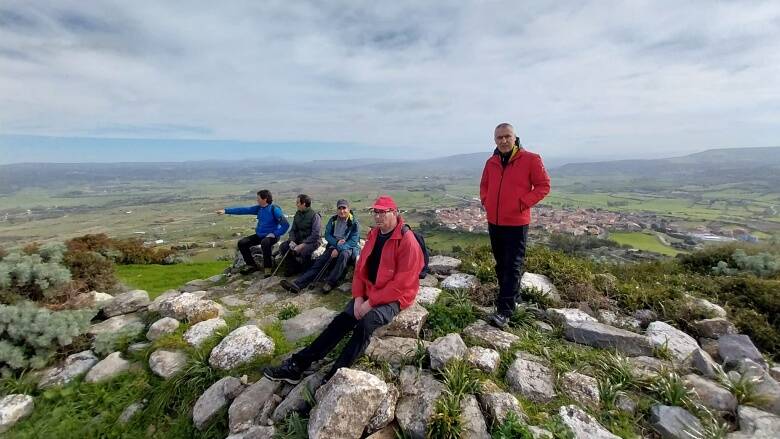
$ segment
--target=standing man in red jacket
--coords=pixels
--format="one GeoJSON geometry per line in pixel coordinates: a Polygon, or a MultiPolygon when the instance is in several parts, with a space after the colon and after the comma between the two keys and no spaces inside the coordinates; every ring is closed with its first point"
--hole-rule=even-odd
{"type": "Polygon", "coordinates": [[[550,192],[550,179],[544,167],[540,156],[522,148],[511,124],[502,122],[495,128],[494,137],[496,148],[493,154],[486,162],[480,184],[480,196],[481,202],[487,213],[488,227],[492,250],[496,263],[495,269],[499,286],[498,296],[496,302],[496,312],[488,319],[491,325],[501,328],[506,326],[514,311],[523,269],[528,228],[531,218],[531,209],[550,192]]]}
{"type": "Polygon", "coordinates": [[[312,343],[278,367],[264,369],[264,375],[267,379],[295,384],[300,381],[303,373],[312,363],[325,357],[348,332],[352,330],[352,336],[324,379],[329,379],[340,367],[349,367],[365,350],[373,333],[376,329],[389,323],[399,312],[412,304],[419,288],[419,274],[424,265],[422,252],[413,232],[404,228],[404,222],[393,199],[388,196],[379,196],[371,208],[376,227],[368,233],[367,240],[356,266],[352,286],[352,299],[345,308],[312,343]]]}

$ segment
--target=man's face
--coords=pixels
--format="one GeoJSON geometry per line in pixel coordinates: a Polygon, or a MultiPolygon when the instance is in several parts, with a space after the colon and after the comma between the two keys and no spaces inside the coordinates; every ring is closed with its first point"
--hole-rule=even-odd
{"type": "Polygon", "coordinates": [[[304,203],[299,200],[301,199],[296,198],[296,206],[297,210],[301,211],[305,210],[306,207],[304,203]]]}
{"type": "Polygon", "coordinates": [[[393,228],[395,225],[395,212],[391,210],[377,209],[372,209],[372,213],[375,224],[381,230],[385,230],[393,228]]]}
{"type": "Polygon", "coordinates": [[[506,127],[496,128],[494,136],[495,142],[497,147],[501,153],[506,153],[512,150],[515,142],[515,134],[512,128],[506,127]]]}
{"type": "Polygon", "coordinates": [[[267,206],[268,204],[265,199],[262,199],[258,194],[257,198],[256,196],[257,204],[263,207],[267,206]]]}
{"type": "Polygon", "coordinates": [[[347,219],[349,216],[349,208],[345,206],[341,207],[337,207],[337,214],[339,218],[343,219],[347,219]]]}

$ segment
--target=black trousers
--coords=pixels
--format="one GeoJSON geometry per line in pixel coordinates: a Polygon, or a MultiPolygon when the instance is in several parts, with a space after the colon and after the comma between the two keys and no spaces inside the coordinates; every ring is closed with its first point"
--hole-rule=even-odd
{"type": "Polygon", "coordinates": [[[495,270],[499,286],[498,296],[496,300],[496,308],[497,312],[510,317],[514,313],[516,299],[519,292],[520,281],[524,272],[523,265],[526,249],[528,225],[520,226],[501,226],[489,224],[488,228],[491,244],[492,252],[496,262],[495,270]]]}
{"type": "Polygon", "coordinates": [[[354,300],[352,298],[341,313],[337,315],[320,335],[307,347],[292,356],[294,363],[302,369],[308,368],[313,362],[323,359],[339,342],[348,332],[352,331],[351,337],[325,378],[329,379],[339,368],[351,366],[366,349],[370,341],[371,336],[376,329],[389,323],[401,311],[398,301],[376,307],[359,320],[354,318],[354,300]]]}
{"type": "Polygon", "coordinates": [[[327,274],[326,281],[333,288],[344,273],[353,253],[353,249],[341,250],[336,258],[332,258],[331,254],[335,247],[327,247],[325,251],[320,257],[316,259],[311,267],[295,280],[295,284],[302,289],[305,288],[320,274],[321,278],[327,274]],[[326,265],[330,268],[325,269],[326,265]]]}
{"type": "Polygon", "coordinates": [[[268,237],[261,238],[255,234],[243,238],[239,240],[237,245],[245,263],[250,266],[257,266],[252,255],[250,248],[257,245],[261,245],[263,256],[263,264],[264,268],[271,268],[273,265],[272,246],[279,240],[275,236],[274,238],[268,237]]]}
{"type": "Polygon", "coordinates": [[[287,253],[289,250],[291,240],[286,240],[279,245],[279,253],[284,259],[284,273],[286,277],[289,277],[307,270],[312,265],[311,252],[302,255],[294,252],[287,253]],[[288,256],[284,257],[285,253],[288,256]]]}

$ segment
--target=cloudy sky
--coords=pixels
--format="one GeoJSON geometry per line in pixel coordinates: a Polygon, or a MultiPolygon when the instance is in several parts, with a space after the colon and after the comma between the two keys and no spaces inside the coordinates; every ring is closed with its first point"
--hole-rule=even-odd
{"type": "Polygon", "coordinates": [[[0,162],[47,161],[177,160],[299,154],[305,158],[395,156],[425,157],[490,150],[494,125],[512,121],[526,147],[550,157],[652,157],[684,154],[714,147],[780,146],[780,1],[742,1],[516,2],[471,1],[317,2],[259,1],[199,2],[161,1],[68,1],[0,0],[0,162]]]}

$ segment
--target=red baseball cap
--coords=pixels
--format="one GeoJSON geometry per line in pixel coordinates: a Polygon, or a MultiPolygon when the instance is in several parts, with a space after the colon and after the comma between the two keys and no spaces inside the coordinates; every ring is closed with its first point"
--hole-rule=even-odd
{"type": "Polygon", "coordinates": [[[372,209],[387,210],[397,210],[397,205],[391,197],[386,195],[381,195],[383,196],[379,196],[371,207],[372,209]]]}

